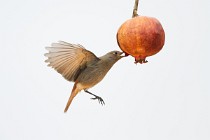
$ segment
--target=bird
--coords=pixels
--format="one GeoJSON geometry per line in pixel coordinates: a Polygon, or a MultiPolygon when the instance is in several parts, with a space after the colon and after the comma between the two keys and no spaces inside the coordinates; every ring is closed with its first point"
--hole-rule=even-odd
{"type": "Polygon", "coordinates": [[[73,44],[63,41],[59,41],[56,43],[52,43],[50,47],[46,47],[46,51],[47,49],[48,53],[43,54],[48,58],[44,61],[49,64],[48,65],[48,66],[53,68],[54,69],[59,73],[67,80],[71,82],[74,82],[73,88],[72,90],[64,111],[66,113],[75,96],[82,90],[91,95],[95,97],[90,99],[96,100],[98,100],[100,104],[105,105],[104,101],[101,97],[94,94],[87,90],[91,88],[97,84],[104,78],[107,73],[117,61],[124,57],[125,57],[125,55],[121,55],[125,52],[116,51],[112,51],[100,57],[98,57],[92,52],[84,48],[82,45],[78,44],[73,44]]]}

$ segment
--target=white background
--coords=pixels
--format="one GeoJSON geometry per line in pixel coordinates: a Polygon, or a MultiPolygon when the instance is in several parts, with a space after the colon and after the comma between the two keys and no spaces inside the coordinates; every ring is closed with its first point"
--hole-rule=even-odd
{"type": "Polygon", "coordinates": [[[63,111],[71,91],[73,84],[63,79],[61,75],[52,69],[46,66],[44,54],[47,51],[43,48],[60,39],[72,43],[79,43],[99,56],[113,50],[120,50],[116,41],[116,34],[119,27],[127,19],[131,18],[134,0],[29,0],[6,0],[0,2],[0,116],[0,140],[62,140],[66,139],[73,140],[149,140],[210,140],[210,62],[209,50],[210,44],[210,0],[140,0],[138,14],[155,17],[162,23],[166,36],[165,47],[157,54],[148,58],[149,63],[135,66],[133,57],[125,58],[116,63],[102,82],[90,90],[90,91],[104,98],[106,106],[99,105],[97,101],[90,100],[90,95],[82,92],[75,98],[66,115],[63,111]]]}

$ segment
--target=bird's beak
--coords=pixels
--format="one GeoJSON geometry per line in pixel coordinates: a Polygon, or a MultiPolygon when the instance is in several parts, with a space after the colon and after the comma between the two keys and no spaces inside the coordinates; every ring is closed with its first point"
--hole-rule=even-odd
{"type": "Polygon", "coordinates": [[[120,54],[120,58],[126,57],[127,56],[126,53],[122,52],[120,54]],[[121,54],[126,54],[124,55],[121,54]]]}

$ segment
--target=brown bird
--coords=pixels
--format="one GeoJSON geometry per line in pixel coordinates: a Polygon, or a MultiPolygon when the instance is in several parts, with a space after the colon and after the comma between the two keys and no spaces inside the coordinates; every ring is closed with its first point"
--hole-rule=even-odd
{"type": "Polygon", "coordinates": [[[64,111],[65,112],[67,111],[72,101],[77,94],[82,90],[94,96],[95,97],[90,99],[96,99],[103,105],[105,104],[102,98],[88,91],[88,89],[94,86],[101,81],[113,65],[120,59],[126,56],[120,56],[124,53],[122,52],[116,51],[112,51],[104,55],[105,56],[98,57],[93,53],[90,51],[85,49],[82,45],[76,44],[72,44],[62,41],[57,42],[59,43],[52,43],[51,47],[46,47],[46,49],[50,52],[45,54],[45,56],[49,58],[44,62],[50,63],[47,65],[53,68],[59,73],[67,80],[70,81],[75,82],[70,96],[65,108],[64,111]]]}

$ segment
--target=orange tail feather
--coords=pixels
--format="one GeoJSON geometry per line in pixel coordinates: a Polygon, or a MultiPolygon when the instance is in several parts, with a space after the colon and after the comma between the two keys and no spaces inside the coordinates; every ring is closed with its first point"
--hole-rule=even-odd
{"type": "Polygon", "coordinates": [[[71,103],[74,98],[78,93],[80,91],[77,87],[77,85],[76,87],[77,83],[75,83],[70,96],[67,103],[65,108],[64,111],[66,113],[71,103]]]}

